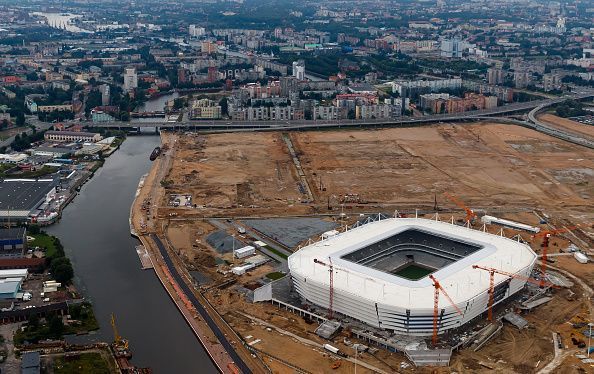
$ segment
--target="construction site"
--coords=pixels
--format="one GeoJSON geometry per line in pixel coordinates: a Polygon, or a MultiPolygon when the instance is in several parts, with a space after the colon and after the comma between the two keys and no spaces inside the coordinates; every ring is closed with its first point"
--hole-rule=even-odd
{"type": "MultiPolygon", "coordinates": [[[[594,369],[594,355],[589,355],[589,323],[593,323],[594,253],[594,151],[512,124],[474,123],[405,128],[291,132],[161,133],[163,150],[142,182],[131,215],[132,230],[144,241],[143,256],[151,257],[156,272],[161,272],[159,251],[147,240],[152,234],[162,239],[184,281],[253,372],[293,373],[347,372],[473,372],[490,371],[528,373],[584,373],[594,369]],[[374,284],[355,281],[359,273],[378,278],[374,284]],[[361,307],[354,307],[352,294],[362,296],[361,307]],[[460,297],[459,287],[469,291],[471,297],[460,297]]],[[[218,346],[203,317],[180,295],[181,311],[213,346],[218,346]]],[[[593,128],[570,121],[559,126],[573,126],[593,136],[593,128]]],[[[179,284],[163,284],[179,295],[179,284]]],[[[150,261],[145,259],[141,266],[151,269],[150,261]]],[[[228,365],[223,371],[243,371],[228,365]]]]}

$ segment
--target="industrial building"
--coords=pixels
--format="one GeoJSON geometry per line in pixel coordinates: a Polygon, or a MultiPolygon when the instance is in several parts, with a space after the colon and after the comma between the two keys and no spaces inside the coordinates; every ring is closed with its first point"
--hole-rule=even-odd
{"type": "MultiPolygon", "coordinates": [[[[479,269],[474,269],[473,265],[496,268],[509,273],[529,277],[538,256],[526,245],[507,238],[444,222],[414,218],[391,218],[367,224],[304,247],[289,257],[288,262],[294,289],[305,301],[327,309],[331,306],[333,311],[349,318],[358,320],[373,327],[411,336],[432,336],[435,286],[429,274],[436,278],[452,300],[453,306],[441,293],[438,302],[438,334],[459,327],[488,310],[489,274],[479,269]],[[330,286],[329,266],[332,270],[332,290],[330,286]]],[[[495,274],[494,304],[501,302],[523,288],[526,280],[495,274]]]]}
{"type": "Polygon", "coordinates": [[[4,222],[9,222],[15,224],[29,221],[30,216],[35,215],[39,208],[51,201],[55,195],[58,182],[58,178],[47,178],[45,179],[5,179],[0,181],[0,220],[4,222]]]}
{"type": "Polygon", "coordinates": [[[26,236],[26,229],[23,227],[16,227],[14,228],[6,228],[0,229],[0,258],[15,257],[22,257],[26,248],[27,243],[26,236]]]}
{"type": "Polygon", "coordinates": [[[44,135],[45,139],[49,141],[72,142],[79,141],[92,142],[96,142],[102,139],[101,135],[99,133],[95,133],[78,131],[46,131],[44,135]]]}

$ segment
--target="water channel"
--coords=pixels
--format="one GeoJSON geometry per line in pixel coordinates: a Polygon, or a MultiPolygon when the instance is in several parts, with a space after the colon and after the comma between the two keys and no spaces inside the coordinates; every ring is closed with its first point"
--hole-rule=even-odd
{"type": "Polygon", "coordinates": [[[110,323],[111,312],[116,315],[119,333],[129,340],[134,355],[132,362],[139,366],[150,366],[155,373],[210,373],[216,371],[208,356],[165,291],[152,270],[141,270],[140,262],[135,250],[138,241],[130,236],[129,221],[130,208],[140,177],[151,168],[148,156],[160,139],[156,136],[143,135],[128,137],[119,150],[109,157],[91,180],[84,185],[76,199],[66,208],[60,221],[45,230],[59,237],[73,263],[75,274],[75,283],[87,299],[91,300],[101,328],[96,334],[71,338],[80,342],[114,340],[110,323]]]}

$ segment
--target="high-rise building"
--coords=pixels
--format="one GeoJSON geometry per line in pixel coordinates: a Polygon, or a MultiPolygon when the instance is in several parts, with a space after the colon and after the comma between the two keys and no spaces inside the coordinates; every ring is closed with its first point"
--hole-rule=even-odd
{"type": "Polygon", "coordinates": [[[138,87],[138,77],[135,68],[127,68],[125,69],[124,78],[124,90],[129,91],[134,89],[138,87]]]}
{"type": "Polygon", "coordinates": [[[102,106],[108,106],[110,103],[110,86],[106,84],[99,86],[99,91],[101,92],[102,98],[102,106]]]}
{"type": "Polygon", "coordinates": [[[451,58],[461,58],[464,50],[468,44],[458,39],[446,39],[441,42],[441,56],[451,58]]]}
{"type": "Polygon", "coordinates": [[[203,27],[198,26],[194,25],[189,25],[189,27],[188,31],[190,36],[193,37],[200,37],[205,35],[206,33],[206,29],[203,27]]]}
{"type": "Polygon", "coordinates": [[[292,67],[293,76],[297,78],[297,80],[301,81],[305,80],[305,62],[302,60],[297,60],[299,61],[294,61],[292,67]]]}
{"type": "Polygon", "coordinates": [[[514,84],[516,88],[522,89],[527,87],[529,83],[529,78],[530,78],[527,71],[525,70],[519,70],[514,72],[514,84]]]}
{"type": "Polygon", "coordinates": [[[298,90],[298,81],[296,77],[290,76],[286,76],[288,77],[280,77],[279,81],[280,85],[280,93],[282,97],[287,97],[293,92],[297,92],[298,90]]]}
{"type": "Polygon", "coordinates": [[[503,83],[504,79],[504,75],[503,70],[499,68],[493,67],[494,68],[489,68],[487,71],[487,80],[489,84],[494,85],[498,85],[503,83]]]}
{"type": "Polygon", "coordinates": [[[207,76],[208,82],[212,83],[217,81],[218,80],[219,80],[217,67],[213,66],[209,66],[211,67],[208,67],[208,71],[207,76]]]}

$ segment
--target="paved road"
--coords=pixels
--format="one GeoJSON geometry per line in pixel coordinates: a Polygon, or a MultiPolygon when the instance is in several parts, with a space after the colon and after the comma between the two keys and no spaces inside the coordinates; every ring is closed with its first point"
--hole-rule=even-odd
{"type": "Polygon", "coordinates": [[[577,100],[594,97],[594,91],[584,90],[572,94],[553,99],[548,99],[517,103],[484,110],[469,111],[463,113],[430,115],[421,117],[401,117],[393,119],[343,120],[300,120],[278,121],[238,121],[222,120],[200,121],[186,121],[168,123],[162,120],[135,122],[122,122],[118,121],[94,124],[92,126],[112,128],[155,127],[168,127],[200,129],[248,129],[252,130],[259,129],[301,129],[331,127],[353,127],[387,125],[413,125],[417,124],[469,120],[480,117],[486,117],[525,111],[540,107],[547,107],[569,99],[577,100]]]}
{"type": "Polygon", "coordinates": [[[189,287],[184,281],[174,265],[163,243],[155,234],[151,234],[150,237],[156,244],[170,272],[182,290],[186,295],[192,304],[204,319],[219,341],[232,358],[239,369],[245,374],[252,373],[251,369],[246,364],[237,353],[234,348],[230,343],[225,335],[200,303],[189,287]]]}

